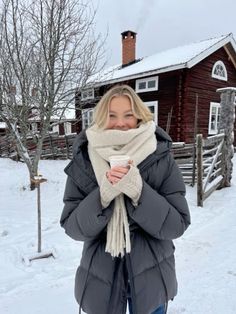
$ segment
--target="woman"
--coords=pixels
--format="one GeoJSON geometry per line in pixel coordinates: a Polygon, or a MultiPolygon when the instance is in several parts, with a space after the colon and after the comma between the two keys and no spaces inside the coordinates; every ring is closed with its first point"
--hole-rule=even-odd
{"type": "Polygon", "coordinates": [[[61,224],[67,234],[75,240],[84,241],[84,245],[81,262],[76,274],[75,285],[75,297],[84,311],[89,314],[125,314],[128,300],[129,312],[133,314],[162,314],[166,313],[168,301],[174,298],[177,292],[177,284],[175,272],[174,247],[172,240],[181,236],[190,224],[190,216],[185,197],[185,186],[180,172],[170,152],[171,144],[171,139],[161,128],[155,127],[152,114],[133,90],[127,85],[113,87],[104,95],[95,108],[94,119],[92,126],[79,134],[74,144],[74,155],[72,160],[64,170],[68,176],[65,190],[64,201],[65,205],[61,218],[61,224]],[[112,155],[128,155],[131,159],[127,167],[119,166],[110,168],[108,158],[112,155]]]}

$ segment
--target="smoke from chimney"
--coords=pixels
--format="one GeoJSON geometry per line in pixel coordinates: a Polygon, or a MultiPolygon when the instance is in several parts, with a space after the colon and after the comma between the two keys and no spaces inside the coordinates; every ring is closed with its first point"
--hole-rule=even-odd
{"type": "Polygon", "coordinates": [[[140,29],[144,28],[146,23],[150,18],[153,12],[154,12],[154,8],[156,4],[157,0],[148,0],[148,6],[146,1],[143,1],[139,14],[138,20],[137,21],[137,25],[135,29],[138,33],[140,29]]]}

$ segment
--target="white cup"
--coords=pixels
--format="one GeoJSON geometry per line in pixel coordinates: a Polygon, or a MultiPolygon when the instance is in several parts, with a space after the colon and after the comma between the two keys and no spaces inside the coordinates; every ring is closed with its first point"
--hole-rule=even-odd
{"type": "Polygon", "coordinates": [[[115,156],[111,156],[109,157],[110,167],[112,168],[116,166],[128,167],[126,166],[128,166],[128,162],[130,159],[131,158],[127,155],[115,155],[117,156],[113,155],[115,156]]]}

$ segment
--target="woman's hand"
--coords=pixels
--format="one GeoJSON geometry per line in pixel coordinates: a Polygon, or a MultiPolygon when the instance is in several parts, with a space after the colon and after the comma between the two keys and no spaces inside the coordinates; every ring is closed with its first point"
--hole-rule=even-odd
{"type": "Polygon", "coordinates": [[[129,160],[128,165],[127,167],[120,166],[116,166],[112,168],[108,171],[106,173],[107,178],[111,184],[117,184],[115,183],[119,182],[128,172],[131,164],[132,166],[133,162],[132,160],[129,160]]]}

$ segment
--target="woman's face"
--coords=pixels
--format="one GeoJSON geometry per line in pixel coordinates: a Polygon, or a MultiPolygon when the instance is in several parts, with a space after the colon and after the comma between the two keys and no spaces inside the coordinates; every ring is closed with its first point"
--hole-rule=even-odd
{"type": "Polygon", "coordinates": [[[108,120],[108,122],[105,129],[114,129],[121,130],[125,131],[130,129],[137,128],[138,119],[134,116],[130,100],[127,96],[116,96],[118,97],[113,97],[109,105],[108,120]]]}

